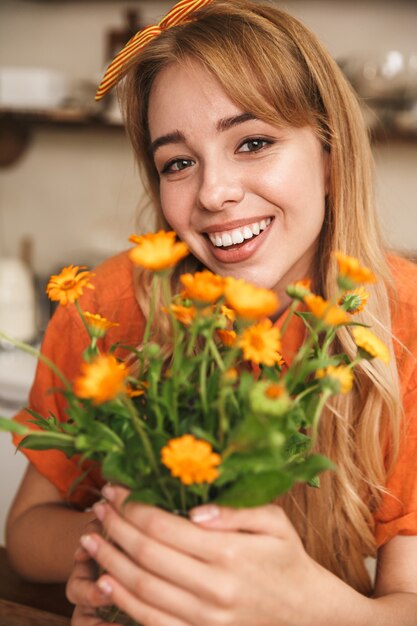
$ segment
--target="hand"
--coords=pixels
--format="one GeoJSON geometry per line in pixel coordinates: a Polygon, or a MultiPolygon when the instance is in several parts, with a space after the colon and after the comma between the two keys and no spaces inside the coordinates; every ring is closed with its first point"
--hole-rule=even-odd
{"type": "Polygon", "coordinates": [[[306,553],[296,532],[281,508],[273,505],[249,509],[236,510],[211,506],[200,507],[191,512],[193,522],[152,507],[133,503],[122,505],[128,492],[114,487],[104,492],[112,503],[96,505],[95,510],[108,534],[121,550],[94,533],[83,539],[83,545],[107,573],[98,580],[98,586],[114,603],[144,626],[254,626],[308,626],[325,623],[317,609],[325,603],[332,605],[320,583],[327,577],[338,580],[315,563],[306,553]]]}
{"type": "MultiPolygon", "coordinates": [[[[73,570],[68,580],[66,588],[66,594],[70,602],[76,605],[71,622],[71,626],[105,626],[106,623],[97,616],[96,608],[112,604],[108,597],[100,592],[95,583],[98,576],[98,571],[97,564],[83,548],[79,546],[74,555],[74,565],[73,570]]],[[[86,533],[95,532],[101,533],[102,527],[98,519],[94,519],[85,526],[86,533]]],[[[118,626],[113,623],[113,626],[118,626]]]]}

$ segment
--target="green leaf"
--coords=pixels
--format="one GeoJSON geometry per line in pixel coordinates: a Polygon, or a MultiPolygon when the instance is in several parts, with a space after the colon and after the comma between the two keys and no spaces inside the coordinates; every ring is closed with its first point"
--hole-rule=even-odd
{"type": "Polygon", "coordinates": [[[105,424],[100,422],[95,421],[92,430],[92,434],[100,440],[104,439],[108,441],[108,444],[114,448],[115,446],[120,449],[124,448],[123,442],[113,430],[105,424]]]}
{"type": "Polygon", "coordinates": [[[256,474],[267,471],[279,471],[281,466],[283,465],[283,460],[280,453],[273,449],[263,449],[257,452],[256,450],[251,449],[250,452],[242,454],[236,453],[229,457],[222,463],[222,467],[233,470],[239,475],[244,475],[247,473],[256,473],[256,474]]]}
{"type": "Polygon", "coordinates": [[[69,488],[67,493],[67,497],[69,497],[74,493],[77,488],[84,480],[89,474],[90,473],[92,468],[90,467],[79,475],[71,484],[70,488],[69,488]]]}
{"type": "Polygon", "coordinates": [[[145,504],[166,507],[166,502],[156,490],[149,488],[144,488],[142,489],[137,489],[132,491],[126,500],[126,502],[137,502],[145,504]]]}
{"type": "Polygon", "coordinates": [[[126,487],[132,489],[134,489],[136,485],[136,480],[125,470],[126,456],[119,452],[111,452],[105,456],[102,466],[102,475],[108,480],[120,483],[126,487]]]}
{"type": "Polygon", "coordinates": [[[270,502],[290,489],[293,483],[293,479],[289,473],[279,472],[262,472],[258,474],[249,474],[238,480],[239,481],[226,489],[214,500],[219,504],[238,508],[260,506],[270,502]]]}
{"type": "Polygon", "coordinates": [[[194,434],[197,438],[202,439],[208,442],[217,450],[219,445],[218,442],[214,436],[210,433],[197,425],[192,425],[190,429],[192,434],[194,434]]]}
{"type": "Polygon", "coordinates": [[[295,481],[309,482],[315,478],[320,473],[326,470],[335,469],[335,465],[327,457],[317,454],[310,456],[302,462],[295,465],[291,466],[291,472],[294,477],[295,481]]]}
{"type": "Polygon", "coordinates": [[[57,449],[61,451],[69,457],[75,454],[74,438],[69,435],[51,432],[36,431],[27,436],[20,442],[19,446],[26,449],[37,450],[57,449]]]}
{"type": "Polygon", "coordinates": [[[295,311],[294,315],[300,318],[301,318],[307,328],[312,335],[313,336],[317,339],[317,335],[316,331],[311,323],[316,324],[319,322],[311,312],[307,312],[295,311]]]}
{"type": "Polygon", "coordinates": [[[311,445],[311,439],[306,435],[300,432],[294,432],[288,439],[286,445],[286,449],[287,457],[293,456],[307,452],[311,445]]]}
{"type": "Polygon", "coordinates": [[[61,432],[61,429],[57,422],[56,417],[52,415],[46,418],[34,411],[30,409],[26,409],[27,412],[35,418],[29,422],[41,427],[40,428],[45,431],[61,432]]]}
{"type": "Polygon", "coordinates": [[[0,431],[9,432],[14,433],[18,435],[27,435],[31,429],[9,418],[0,417],[0,431]]]}

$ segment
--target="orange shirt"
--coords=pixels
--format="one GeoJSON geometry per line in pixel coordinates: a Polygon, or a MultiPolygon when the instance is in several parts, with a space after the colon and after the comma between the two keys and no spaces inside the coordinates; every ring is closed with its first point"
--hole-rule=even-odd
{"type": "MultiPolygon", "coordinates": [[[[382,545],[398,534],[417,535],[417,292],[417,266],[402,259],[394,258],[391,264],[397,287],[397,295],[393,318],[393,334],[409,351],[396,347],[406,420],[406,435],[402,440],[399,458],[386,486],[389,492],[384,498],[380,509],[375,516],[377,544],[382,545]]],[[[105,262],[95,270],[95,290],[86,290],[80,301],[83,310],[100,314],[110,320],[118,322],[120,326],[111,328],[104,339],[103,351],[119,340],[131,345],[139,345],[144,329],[144,319],[134,294],[132,266],[126,253],[121,253],[105,262]]],[[[100,489],[104,483],[98,467],[94,465],[91,472],[74,491],[70,490],[71,485],[82,473],[74,458],[69,459],[60,451],[34,451],[21,449],[37,469],[57,487],[63,497],[76,506],[83,508],[89,506],[100,497],[100,489]]],[[[79,373],[83,351],[88,344],[88,336],[73,305],[66,307],[59,307],[52,319],[45,334],[42,350],[64,373],[70,381],[79,373]]],[[[61,386],[49,368],[39,362],[29,400],[29,407],[43,415],[54,414],[58,419],[65,420],[65,400],[62,395],[48,390],[61,386]]],[[[289,362],[304,338],[304,325],[300,319],[294,317],[284,336],[282,352],[285,360],[289,362]]],[[[13,418],[23,424],[33,418],[26,412],[22,411],[13,418]]]]}

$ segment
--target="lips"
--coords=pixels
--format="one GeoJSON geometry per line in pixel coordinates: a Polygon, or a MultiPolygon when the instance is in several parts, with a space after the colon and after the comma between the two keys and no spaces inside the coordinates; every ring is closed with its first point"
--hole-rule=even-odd
{"type": "Polygon", "coordinates": [[[254,221],[225,230],[219,230],[208,232],[206,230],[207,241],[212,255],[219,261],[225,263],[234,263],[243,261],[247,259],[255,253],[267,236],[270,224],[274,220],[270,217],[266,217],[258,221],[254,221]]]}
{"type": "Polygon", "coordinates": [[[270,217],[269,218],[254,222],[235,229],[211,233],[208,234],[210,240],[213,245],[217,247],[228,247],[232,245],[242,244],[245,240],[249,240],[257,236],[268,227],[272,220],[270,217]]]}

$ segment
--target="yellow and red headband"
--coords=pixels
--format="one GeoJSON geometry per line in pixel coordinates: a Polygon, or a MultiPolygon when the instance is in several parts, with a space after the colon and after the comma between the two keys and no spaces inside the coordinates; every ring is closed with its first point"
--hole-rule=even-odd
{"type": "Polygon", "coordinates": [[[95,99],[99,100],[122,78],[129,68],[129,61],[145,46],[164,31],[174,26],[190,21],[189,17],[193,12],[202,7],[211,3],[214,0],[182,0],[177,3],[157,25],[151,25],[136,33],[116,56],[108,67],[104,75],[96,93],[95,99]]]}

